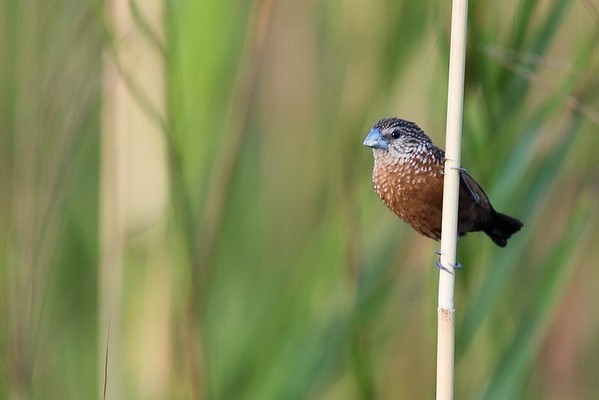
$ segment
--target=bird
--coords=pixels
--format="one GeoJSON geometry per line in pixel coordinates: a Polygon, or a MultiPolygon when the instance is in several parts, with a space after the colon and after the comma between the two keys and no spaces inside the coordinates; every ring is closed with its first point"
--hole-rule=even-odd
{"type": "MultiPolygon", "coordinates": [[[[375,123],[363,142],[364,146],[372,148],[374,159],[372,178],[375,190],[381,200],[391,211],[421,234],[429,238],[440,241],[441,235],[445,152],[433,144],[431,140],[416,123],[393,117],[382,119],[375,123]]],[[[471,232],[484,232],[498,246],[505,247],[511,236],[524,226],[520,220],[495,211],[483,189],[468,173],[465,169],[460,168],[459,206],[458,211],[458,237],[462,237],[471,232]]]]}

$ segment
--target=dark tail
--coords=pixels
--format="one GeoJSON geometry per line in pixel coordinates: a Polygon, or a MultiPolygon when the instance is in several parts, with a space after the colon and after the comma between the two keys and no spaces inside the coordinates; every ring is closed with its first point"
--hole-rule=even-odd
{"type": "Polygon", "coordinates": [[[493,218],[489,227],[484,232],[492,239],[494,243],[501,247],[505,247],[508,239],[522,228],[523,224],[519,220],[503,214],[493,211],[493,218]]]}

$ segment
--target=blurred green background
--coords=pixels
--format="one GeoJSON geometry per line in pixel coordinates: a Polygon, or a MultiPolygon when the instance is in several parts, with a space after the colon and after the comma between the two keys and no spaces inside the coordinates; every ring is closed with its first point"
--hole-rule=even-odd
{"type": "MultiPolygon", "coordinates": [[[[381,1],[201,0],[155,1],[0,1],[0,314],[0,399],[93,399],[124,399],[428,399],[435,394],[437,268],[433,265],[438,244],[417,235],[385,209],[371,187],[372,154],[360,144],[373,122],[394,115],[417,122],[439,146],[444,147],[450,1],[381,1]]],[[[497,210],[519,217],[526,226],[501,250],[482,234],[472,234],[459,243],[458,258],[464,266],[456,278],[457,333],[455,394],[457,399],[590,399],[599,395],[599,267],[599,4],[592,0],[512,0],[470,2],[462,164],[485,187],[497,210]]]]}

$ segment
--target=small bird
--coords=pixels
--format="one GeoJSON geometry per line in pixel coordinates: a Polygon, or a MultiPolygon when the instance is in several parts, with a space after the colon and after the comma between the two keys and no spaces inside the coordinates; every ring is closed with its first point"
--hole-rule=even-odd
{"type": "MultiPolygon", "coordinates": [[[[441,234],[445,152],[433,144],[430,138],[415,123],[397,118],[386,118],[376,122],[362,144],[373,149],[374,165],[372,178],[376,192],[385,205],[400,218],[421,234],[435,240],[440,240],[441,234]]],[[[523,224],[519,220],[495,211],[480,185],[464,170],[460,169],[460,182],[458,224],[458,237],[463,236],[470,232],[482,231],[490,237],[497,246],[504,247],[511,236],[522,228],[523,224]]]]}

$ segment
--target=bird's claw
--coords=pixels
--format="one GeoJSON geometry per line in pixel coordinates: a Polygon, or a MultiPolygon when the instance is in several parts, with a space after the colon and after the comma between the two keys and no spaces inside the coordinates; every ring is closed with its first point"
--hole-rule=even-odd
{"type": "MultiPolygon", "coordinates": [[[[451,167],[451,168],[459,171],[460,173],[461,174],[469,172],[466,169],[462,167],[451,167]]],[[[444,175],[444,167],[442,167],[441,170],[441,174],[444,175]]]]}
{"type": "MultiPolygon", "coordinates": [[[[453,275],[454,275],[454,272],[446,268],[441,262],[440,257],[435,263],[437,267],[438,268],[453,275]]],[[[452,266],[454,270],[463,268],[461,263],[456,263],[452,265],[452,266]]],[[[441,251],[437,250],[435,253],[440,256],[442,254],[441,251]]]]}
{"type": "Polygon", "coordinates": [[[439,269],[451,274],[454,275],[454,272],[451,271],[444,266],[442,264],[440,260],[440,259],[436,261],[436,265],[439,269]]]}

